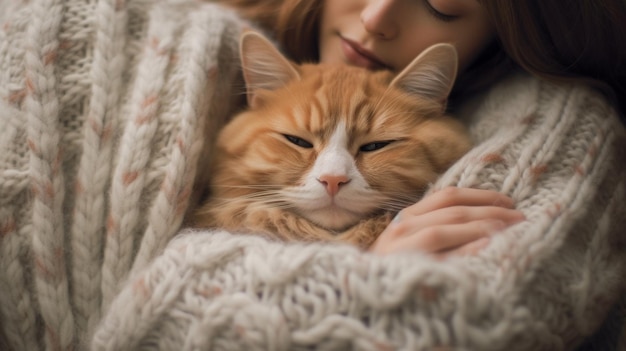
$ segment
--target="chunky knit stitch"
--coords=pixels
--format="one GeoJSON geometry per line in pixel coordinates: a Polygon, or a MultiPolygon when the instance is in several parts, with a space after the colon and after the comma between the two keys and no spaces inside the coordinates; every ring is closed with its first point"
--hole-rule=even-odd
{"type": "Polygon", "coordinates": [[[178,230],[189,200],[200,152],[210,152],[208,143],[203,150],[204,133],[211,137],[229,114],[231,96],[239,94],[235,78],[238,74],[237,40],[246,23],[216,5],[189,2],[48,0],[28,2],[2,2],[5,9],[0,36],[0,126],[0,288],[1,323],[10,345],[17,350],[49,349],[64,350],[87,345],[87,338],[130,271],[142,267],[162,249],[178,230]]]}
{"type": "Polygon", "coordinates": [[[602,95],[582,86],[554,85],[523,75],[513,75],[463,107],[459,116],[468,124],[477,146],[440,178],[430,191],[443,191],[449,185],[493,189],[511,195],[529,219],[495,235],[487,248],[475,257],[458,257],[442,261],[417,253],[378,257],[346,245],[286,244],[222,232],[180,230],[200,161],[208,158],[212,139],[239,97],[237,38],[247,25],[231,12],[211,4],[181,1],[46,0],[0,1],[0,350],[134,349],[299,350],[316,349],[405,350],[546,350],[573,349],[597,330],[609,312],[618,322],[624,311],[612,308],[624,292],[626,207],[626,133],[602,95]]]}

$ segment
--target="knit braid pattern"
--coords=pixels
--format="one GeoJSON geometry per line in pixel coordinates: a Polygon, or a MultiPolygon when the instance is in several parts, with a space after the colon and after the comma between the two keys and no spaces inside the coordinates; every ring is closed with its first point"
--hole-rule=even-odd
{"type": "Polygon", "coordinates": [[[236,40],[247,24],[223,8],[201,2],[141,0],[3,0],[0,5],[0,350],[202,350],[503,350],[569,350],[580,345],[605,324],[606,316],[615,316],[613,345],[626,342],[623,320],[626,264],[624,229],[626,225],[626,132],[603,97],[582,86],[552,85],[523,75],[510,77],[467,105],[459,115],[469,126],[477,146],[440,178],[430,191],[451,191],[448,185],[493,189],[511,195],[529,219],[494,235],[488,247],[475,256],[439,260],[417,253],[378,257],[345,245],[287,244],[217,231],[179,231],[201,163],[207,160],[216,133],[241,95],[236,40]]]}
{"type": "Polygon", "coordinates": [[[67,350],[86,349],[103,313],[133,270],[140,270],[159,254],[179,229],[191,195],[199,159],[206,159],[211,147],[210,141],[235,105],[231,96],[240,96],[237,40],[242,29],[248,26],[231,12],[213,4],[177,1],[61,0],[35,0],[28,2],[7,0],[0,7],[0,212],[0,350],[67,350]]]}
{"type": "Polygon", "coordinates": [[[614,111],[599,94],[580,86],[555,86],[528,76],[512,76],[462,110],[461,117],[469,124],[477,146],[447,172],[429,191],[455,191],[449,185],[494,189],[511,195],[529,219],[492,236],[489,246],[476,256],[450,258],[443,261],[417,253],[380,257],[338,244],[283,244],[258,237],[234,235],[221,231],[186,231],[172,241],[164,253],[143,271],[132,278],[114,301],[93,339],[94,350],[314,350],[573,350],[600,327],[607,315],[615,311],[624,315],[617,302],[624,292],[626,195],[626,134],[614,111]]]}

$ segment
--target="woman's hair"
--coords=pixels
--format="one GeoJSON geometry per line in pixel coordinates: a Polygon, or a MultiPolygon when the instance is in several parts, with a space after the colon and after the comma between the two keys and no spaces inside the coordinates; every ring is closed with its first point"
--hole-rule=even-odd
{"type": "Polygon", "coordinates": [[[565,81],[583,81],[605,92],[620,108],[623,117],[626,112],[626,0],[527,0],[519,1],[479,0],[489,14],[496,28],[499,44],[510,60],[525,70],[548,80],[565,81]]]}
{"type": "MultiPolygon", "coordinates": [[[[626,112],[626,0],[525,0],[513,1],[491,0],[477,0],[484,6],[496,28],[498,39],[488,47],[464,73],[459,79],[454,95],[463,95],[488,85],[503,74],[518,67],[543,78],[554,81],[583,81],[602,90],[620,107],[623,116],[626,112]]],[[[255,21],[274,36],[289,56],[296,62],[315,61],[319,59],[318,46],[319,24],[324,0],[217,0],[240,10],[243,15],[255,21]]]]}
{"type": "Polygon", "coordinates": [[[235,8],[245,17],[254,21],[264,29],[269,31],[280,44],[290,58],[299,63],[306,62],[316,62],[319,58],[318,44],[319,40],[319,24],[322,14],[322,8],[323,0],[216,0],[224,4],[235,8]]]}

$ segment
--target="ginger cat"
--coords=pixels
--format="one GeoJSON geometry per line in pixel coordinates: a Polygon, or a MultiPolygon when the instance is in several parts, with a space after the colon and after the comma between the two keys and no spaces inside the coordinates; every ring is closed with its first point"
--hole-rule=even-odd
{"type": "Polygon", "coordinates": [[[192,225],[199,227],[221,227],[233,232],[260,234],[284,240],[349,242],[364,247],[369,246],[388,224],[396,212],[420,199],[429,184],[465,153],[470,147],[470,141],[463,126],[453,118],[444,115],[445,103],[457,73],[457,53],[450,44],[438,44],[428,49],[396,76],[388,71],[371,72],[361,68],[339,65],[309,64],[297,65],[289,61],[267,40],[258,34],[249,31],[241,37],[241,55],[249,108],[236,116],[220,133],[217,143],[217,151],[211,171],[210,196],[192,215],[192,225]]]}

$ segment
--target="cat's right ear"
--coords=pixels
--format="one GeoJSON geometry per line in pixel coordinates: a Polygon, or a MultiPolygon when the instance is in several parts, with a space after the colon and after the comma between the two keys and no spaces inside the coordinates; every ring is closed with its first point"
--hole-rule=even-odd
{"type": "Polygon", "coordinates": [[[275,90],[284,86],[289,82],[293,80],[300,79],[299,73],[286,57],[282,55],[276,47],[267,39],[258,33],[249,31],[243,34],[240,40],[240,49],[243,74],[247,90],[247,98],[249,106],[253,107],[257,106],[259,102],[258,92],[262,90],[275,90]]]}
{"type": "Polygon", "coordinates": [[[416,58],[392,81],[391,85],[399,88],[409,93],[433,100],[445,105],[452,88],[457,75],[458,65],[458,57],[456,49],[453,45],[445,43],[442,43],[431,46],[425,50],[416,58]]]}

